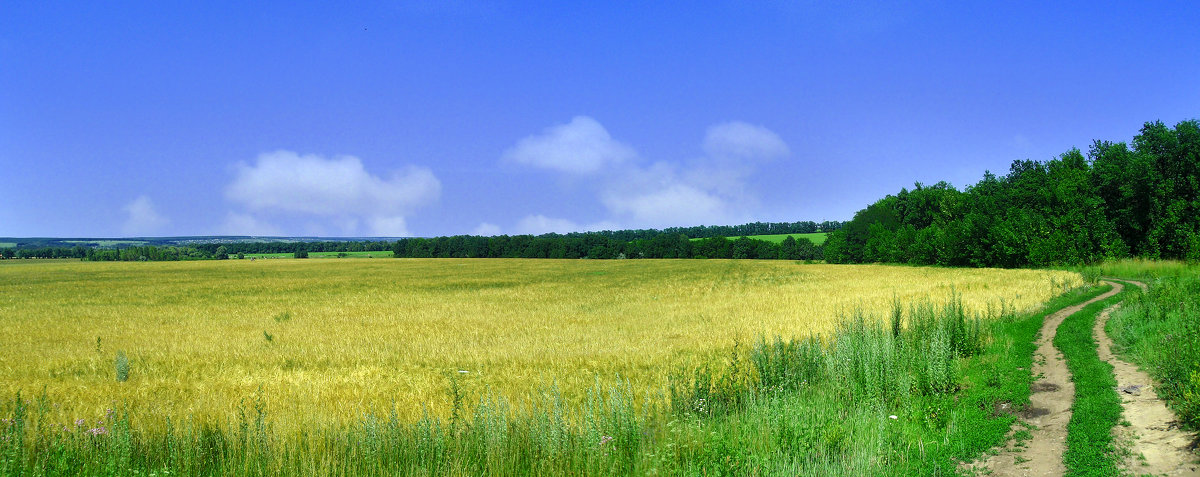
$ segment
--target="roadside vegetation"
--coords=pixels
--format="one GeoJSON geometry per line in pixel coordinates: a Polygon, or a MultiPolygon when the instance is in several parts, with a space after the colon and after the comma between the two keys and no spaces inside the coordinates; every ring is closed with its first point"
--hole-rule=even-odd
{"type": "Polygon", "coordinates": [[[1133,295],[1109,320],[1106,331],[1114,342],[1114,351],[1136,364],[1160,383],[1155,388],[1187,429],[1200,431],[1200,320],[1200,267],[1176,263],[1168,266],[1161,264],[1123,265],[1114,271],[1114,275],[1144,279],[1149,286],[1149,293],[1133,295]]]}

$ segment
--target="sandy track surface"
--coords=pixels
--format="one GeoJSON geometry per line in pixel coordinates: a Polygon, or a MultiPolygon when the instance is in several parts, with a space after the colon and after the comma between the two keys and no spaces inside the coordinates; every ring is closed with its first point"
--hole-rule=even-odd
{"type": "MultiPolygon", "coordinates": [[[[1104,331],[1109,316],[1120,306],[1119,304],[1104,311],[1095,324],[1093,334],[1098,344],[1098,353],[1100,358],[1112,364],[1123,406],[1123,419],[1131,425],[1118,425],[1114,431],[1117,441],[1127,447],[1131,453],[1124,458],[1123,469],[1134,475],[1200,476],[1200,467],[1197,463],[1198,456],[1196,452],[1197,436],[1181,429],[1176,417],[1158,397],[1154,389],[1156,383],[1145,373],[1132,364],[1117,358],[1112,352],[1112,342],[1104,331]]],[[[1145,290],[1146,284],[1129,281],[1145,290]]]]}
{"type": "Polygon", "coordinates": [[[1063,461],[1067,431],[1067,425],[1070,420],[1075,388],[1069,371],[1062,355],[1052,344],[1058,327],[1066,317],[1078,312],[1089,304],[1106,299],[1120,292],[1123,288],[1121,284],[1110,282],[1113,289],[1093,299],[1064,309],[1046,318],[1040,332],[1032,372],[1036,379],[1032,385],[1031,406],[1020,414],[1021,421],[1034,427],[1030,430],[1032,438],[1021,443],[1012,443],[999,453],[971,464],[968,468],[984,474],[1007,476],[1059,476],[1065,473],[1063,461]]]}

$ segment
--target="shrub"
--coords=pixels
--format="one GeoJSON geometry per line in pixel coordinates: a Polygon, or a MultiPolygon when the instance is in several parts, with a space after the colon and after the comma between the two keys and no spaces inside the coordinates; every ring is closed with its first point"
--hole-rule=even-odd
{"type": "Polygon", "coordinates": [[[126,354],[122,351],[118,351],[115,360],[116,381],[120,382],[124,382],[128,380],[130,368],[129,362],[126,354]]]}

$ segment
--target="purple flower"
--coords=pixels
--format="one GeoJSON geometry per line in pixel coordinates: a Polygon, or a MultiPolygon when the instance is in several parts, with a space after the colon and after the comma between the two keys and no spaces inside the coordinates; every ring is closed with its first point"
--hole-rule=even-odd
{"type": "Polygon", "coordinates": [[[94,436],[104,435],[108,433],[108,431],[103,427],[98,427],[96,428],[92,428],[85,432],[87,432],[94,436]]]}
{"type": "Polygon", "coordinates": [[[85,419],[81,418],[75,421],[75,425],[78,427],[82,427],[85,426],[86,423],[85,419]]]}

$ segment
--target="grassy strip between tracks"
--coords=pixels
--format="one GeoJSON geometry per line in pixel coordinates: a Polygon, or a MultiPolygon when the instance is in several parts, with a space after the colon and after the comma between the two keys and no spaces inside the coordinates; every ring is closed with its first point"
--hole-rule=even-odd
{"type": "Polygon", "coordinates": [[[1053,343],[1063,354],[1075,385],[1075,396],[1071,419],[1068,425],[1067,448],[1063,454],[1068,476],[1117,475],[1117,458],[1112,436],[1113,427],[1119,422],[1122,411],[1121,400],[1116,391],[1116,382],[1111,364],[1100,359],[1093,333],[1095,321],[1103,310],[1122,301],[1134,293],[1130,284],[1122,292],[1109,298],[1092,304],[1065,319],[1058,329],[1053,343]]]}

